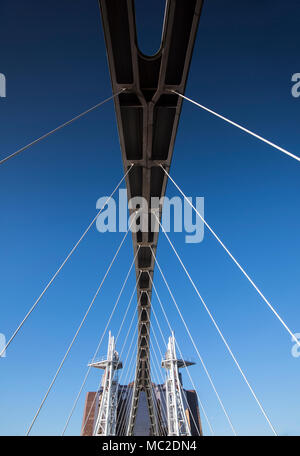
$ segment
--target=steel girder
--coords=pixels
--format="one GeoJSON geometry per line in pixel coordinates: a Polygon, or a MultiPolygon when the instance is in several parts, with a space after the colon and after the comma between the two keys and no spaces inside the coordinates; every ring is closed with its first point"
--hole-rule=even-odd
{"type": "MultiPolygon", "coordinates": [[[[169,91],[175,90],[183,94],[184,92],[203,0],[167,0],[160,50],[154,56],[145,56],[138,47],[135,17],[134,0],[99,0],[111,78],[113,93],[127,89],[114,99],[124,171],[134,164],[126,179],[128,199],[141,195],[147,200],[149,209],[149,220],[151,220],[151,197],[163,197],[166,189],[167,178],[160,165],[168,171],[170,167],[176,133],[182,105],[182,99],[169,91]]],[[[152,394],[150,368],[150,317],[151,303],[147,295],[151,296],[152,287],[149,273],[153,279],[154,261],[150,246],[156,255],[158,232],[153,232],[150,226],[148,232],[132,233],[134,254],[140,245],[135,264],[137,282],[138,313],[139,317],[138,330],[138,348],[132,407],[128,435],[133,435],[139,394],[142,390],[146,392],[151,426],[150,433],[154,435],[158,433],[152,394]]],[[[158,212],[161,216],[161,206],[158,212]]]]}

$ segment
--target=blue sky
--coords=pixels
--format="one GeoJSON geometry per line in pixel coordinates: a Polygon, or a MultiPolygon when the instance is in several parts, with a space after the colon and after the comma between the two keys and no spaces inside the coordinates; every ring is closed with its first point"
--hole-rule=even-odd
{"type": "MultiPolygon", "coordinates": [[[[250,274],[294,332],[300,332],[299,291],[299,227],[299,163],[185,102],[178,130],[171,173],[188,196],[205,196],[205,217],[250,274]]],[[[110,193],[123,174],[113,103],[109,103],[1,166],[0,193],[1,230],[0,241],[0,333],[11,334],[95,214],[97,198],[110,193]]],[[[17,1],[0,5],[1,53],[0,70],[7,78],[7,99],[0,99],[0,154],[1,158],[110,95],[111,88],[97,0],[17,1]]],[[[213,0],[204,4],[186,92],[188,96],[244,125],[298,155],[300,99],[291,97],[291,75],[299,71],[299,2],[213,0]]],[[[291,357],[292,343],[289,336],[250,285],[207,230],[201,244],[184,244],[184,234],[170,233],[171,237],[280,435],[300,435],[300,404],[298,385],[300,358],[291,357]]],[[[110,233],[102,234],[93,229],[52,286],[0,362],[0,434],[5,435],[24,435],[56,369],[123,235],[110,233]]],[[[270,435],[268,427],[162,234],[159,241],[158,258],[191,331],[238,433],[242,435],[270,435]]],[[[120,254],[33,430],[33,435],[55,435],[61,432],[84,375],[125,277],[133,254],[130,236],[120,254]]],[[[159,46],[164,1],[136,0],[138,31],[142,51],[150,54],[159,46]]],[[[202,369],[197,362],[191,373],[216,434],[230,435],[230,430],[202,369]]],[[[157,270],[155,282],[168,313],[183,353],[197,360],[195,354],[157,270]]],[[[121,297],[119,312],[109,325],[113,333],[117,332],[134,285],[133,273],[121,297]]],[[[83,394],[71,422],[67,434],[79,435],[84,401],[83,394]]],[[[99,379],[97,370],[89,378],[85,391],[96,389],[99,379]]],[[[169,333],[154,296],[153,305],[161,319],[164,332],[169,333]]],[[[175,188],[169,183],[166,195],[177,195],[175,188]]],[[[119,338],[121,347],[125,336],[125,329],[119,338]]],[[[99,352],[106,352],[106,340],[99,352]]],[[[191,386],[184,373],[185,386],[191,386]]],[[[134,310],[134,301],[127,320],[134,310]]]]}

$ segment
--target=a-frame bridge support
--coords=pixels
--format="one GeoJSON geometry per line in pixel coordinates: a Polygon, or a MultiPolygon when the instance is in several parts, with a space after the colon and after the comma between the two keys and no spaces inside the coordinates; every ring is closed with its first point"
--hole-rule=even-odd
{"type": "MultiPolygon", "coordinates": [[[[167,178],[160,165],[169,170],[171,163],[174,144],[182,103],[182,99],[169,91],[174,90],[184,93],[188,73],[203,0],[167,0],[161,45],[157,54],[153,56],[146,56],[138,49],[134,4],[134,0],[99,0],[101,11],[113,91],[115,93],[123,88],[127,90],[114,99],[124,168],[125,173],[132,164],[134,165],[126,179],[128,198],[142,196],[147,200],[149,211],[146,215],[151,221],[151,197],[161,198],[165,193],[167,178]]],[[[150,246],[156,254],[158,234],[150,229],[133,233],[134,254],[140,248],[136,258],[136,268],[139,324],[138,329],[138,348],[133,397],[128,434],[133,435],[140,390],[146,392],[151,426],[150,434],[157,434],[157,428],[151,386],[149,338],[150,326],[151,302],[148,298],[147,294],[151,297],[151,281],[149,275],[153,278],[154,260],[150,246]]]]}
{"type": "Polygon", "coordinates": [[[105,370],[103,375],[99,410],[95,422],[93,434],[95,436],[116,436],[117,404],[118,406],[118,383],[115,377],[117,370],[122,368],[122,364],[119,359],[119,356],[115,349],[115,341],[110,332],[109,331],[109,336],[107,356],[105,359],[89,364],[89,366],[105,370]]]}
{"type": "Polygon", "coordinates": [[[168,436],[191,436],[191,431],[185,411],[185,405],[183,399],[181,378],[179,373],[179,369],[194,364],[193,362],[185,361],[177,358],[176,354],[175,339],[173,332],[170,338],[169,338],[167,350],[165,358],[162,362],[162,366],[167,370],[166,389],[166,402],[168,426],[168,436]]]}

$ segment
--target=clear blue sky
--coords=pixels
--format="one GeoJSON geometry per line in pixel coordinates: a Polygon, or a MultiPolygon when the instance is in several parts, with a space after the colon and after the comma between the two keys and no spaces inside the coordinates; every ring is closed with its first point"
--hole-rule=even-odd
{"type": "MultiPolygon", "coordinates": [[[[205,196],[205,216],[294,331],[300,333],[299,291],[300,222],[299,209],[299,163],[185,102],[178,131],[171,173],[189,196],[205,196]]],[[[122,175],[122,164],[113,104],[109,103],[0,167],[0,281],[0,333],[11,334],[95,214],[97,198],[110,193],[122,175]]],[[[97,0],[16,1],[0,3],[1,50],[0,71],[7,77],[7,99],[0,99],[0,154],[1,158],[110,95],[111,87],[97,0]]],[[[211,0],[204,3],[186,94],[299,155],[299,131],[300,99],[291,97],[291,75],[299,71],[299,22],[300,6],[298,1],[260,0],[211,0]]],[[[300,359],[291,357],[292,341],[261,299],[206,230],[203,243],[186,245],[182,234],[170,234],[207,303],[228,339],[279,434],[300,435],[300,406],[299,389],[300,359]]],[[[53,285],[0,362],[0,434],[23,435],[121,239],[122,234],[101,234],[93,229],[53,285]]],[[[239,435],[270,435],[269,430],[254,401],[164,238],[160,236],[158,257],[198,346],[239,435]]],[[[55,435],[61,432],[86,370],[128,269],[128,259],[133,257],[130,237],[103,288],[32,433],[55,435]]],[[[142,50],[151,53],[159,46],[164,0],[137,1],[137,19],[142,50]]],[[[230,430],[201,367],[197,364],[191,372],[216,434],[230,435],[230,430]]],[[[155,280],[184,354],[188,357],[196,357],[157,271],[155,280]]],[[[120,303],[120,311],[109,327],[116,333],[135,281],[132,274],[120,303]]],[[[79,435],[84,399],[83,394],[67,433],[79,435]]],[[[84,392],[97,388],[98,372],[92,372],[84,392]]],[[[170,182],[166,192],[170,196],[177,194],[170,182]]],[[[153,304],[159,315],[157,302],[154,297],[153,304]]],[[[106,341],[100,352],[106,351],[106,341]]],[[[185,374],[185,386],[190,386],[185,374]]]]}

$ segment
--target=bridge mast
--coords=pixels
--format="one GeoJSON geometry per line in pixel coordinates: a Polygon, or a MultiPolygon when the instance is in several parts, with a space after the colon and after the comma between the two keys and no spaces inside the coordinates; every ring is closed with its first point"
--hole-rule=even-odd
{"type": "Polygon", "coordinates": [[[169,339],[165,358],[162,362],[162,366],[167,370],[166,391],[167,418],[168,422],[168,436],[190,436],[191,432],[185,411],[185,409],[182,394],[182,387],[181,378],[179,372],[179,368],[186,367],[195,363],[177,359],[176,353],[174,332],[169,339]]]}
{"type": "Polygon", "coordinates": [[[107,355],[106,359],[89,364],[89,366],[105,370],[102,381],[102,387],[99,411],[96,420],[93,433],[94,436],[115,436],[116,434],[117,406],[118,402],[118,383],[115,377],[115,374],[117,370],[122,368],[122,364],[119,360],[119,356],[115,349],[115,341],[110,332],[109,333],[109,338],[107,355]]]}
{"type": "MultiPolygon", "coordinates": [[[[155,261],[150,248],[156,254],[158,234],[151,225],[151,197],[160,198],[164,196],[167,183],[167,177],[160,165],[169,171],[182,103],[182,98],[169,91],[174,90],[184,93],[189,68],[203,0],[167,0],[161,45],[159,51],[153,56],[145,56],[138,48],[135,20],[134,0],[99,0],[105,37],[113,94],[123,89],[127,90],[114,99],[124,169],[124,173],[134,164],[126,179],[128,199],[139,196],[144,197],[148,204],[147,212],[141,216],[146,218],[148,230],[142,229],[132,234],[134,254],[137,253],[135,266],[136,270],[138,309],[138,346],[135,377],[128,434],[133,436],[140,391],[146,392],[150,421],[150,433],[155,436],[158,432],[152,390],[150,363],[150,326],[152,281],[155,261]]],[[[161,218],[162,206],[160,202],[158,210],[161,218]]]]}

